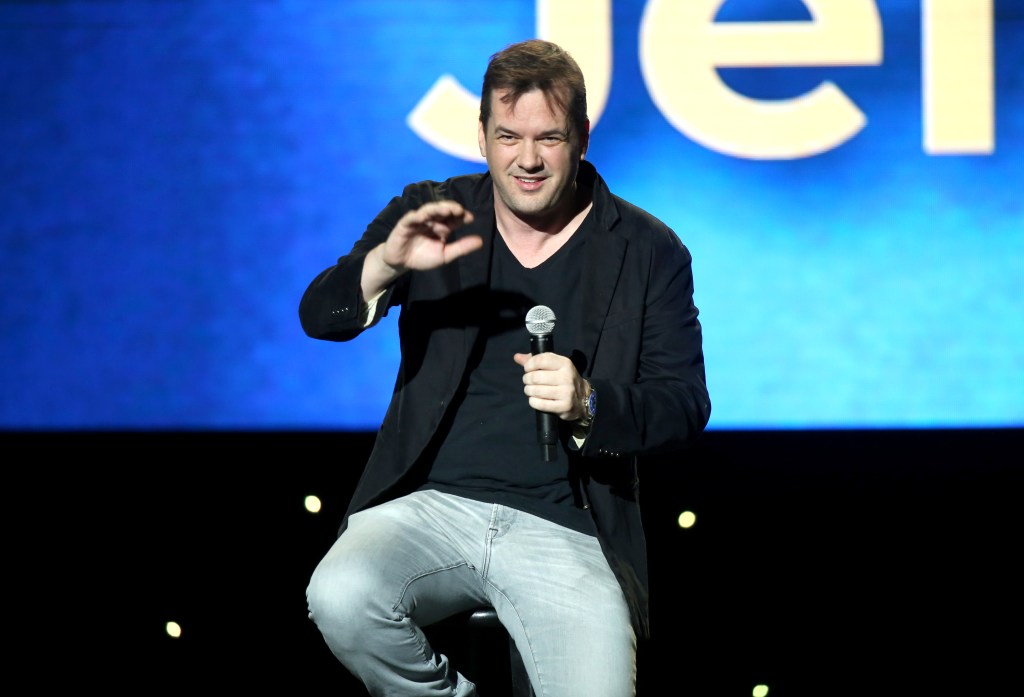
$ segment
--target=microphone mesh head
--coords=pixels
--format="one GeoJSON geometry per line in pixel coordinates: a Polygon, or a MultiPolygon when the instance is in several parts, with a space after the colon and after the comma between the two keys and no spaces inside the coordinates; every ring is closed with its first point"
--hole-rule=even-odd
{"type": "Polygon", "coordinates": [[[542,305],[538,305],[529,310],[526,316],[526,327],[528,332],[533,335],[542,335],[549,334],[553,331],[555,323],[555,313],[549,308],[542,305]]]}

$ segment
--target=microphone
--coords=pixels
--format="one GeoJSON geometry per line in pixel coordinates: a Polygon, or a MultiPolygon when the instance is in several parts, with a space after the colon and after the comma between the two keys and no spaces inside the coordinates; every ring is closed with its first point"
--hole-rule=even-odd
{"type": "MultiPolygon", "coordinates": [[[[535,355],[553,351],[553,339],[552,334],[555,323],[555,314],[549,307],[538,305],[529,310],[526,316],[525,324],[530,337],[531,354],[535,355]]],[[[550,462],[555,460],[556,448],[558,441],[558,416],[548,412],[536,411],[537,436],[544,461],[550,462]]]]}

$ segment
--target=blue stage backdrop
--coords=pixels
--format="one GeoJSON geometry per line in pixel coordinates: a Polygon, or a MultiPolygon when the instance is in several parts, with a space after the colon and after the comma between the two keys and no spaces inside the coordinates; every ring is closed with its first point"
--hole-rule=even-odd
{"type": "Polygon", "coordinates": [[[491,53],[531,36],[556,40],[575,54],[588,77],[593,138],[589,156],[616,192],[664,219],[691,249],[713,408],[711,429],[938,428],[1021,426],[1024,413],[1024,0],[494,0],[484,3],[445,0],[55,1],[0,4],[0,232],[2,236],[2,328],[0,428],[7,430],[308,429],[373,430],[383,417],[398,363],[396,316],[351,344],[310,340],[300,329],[296,307],[309,280],[348,250],[370,220],[407,182],[484,169],[475,150],[476,109],[482,72],[491,53]]]}

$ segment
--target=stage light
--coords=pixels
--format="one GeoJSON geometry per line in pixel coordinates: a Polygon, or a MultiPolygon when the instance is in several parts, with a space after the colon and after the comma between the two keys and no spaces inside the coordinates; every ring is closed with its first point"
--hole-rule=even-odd
{"type": "Polygon", "coordinates": [[[755,686],[752,692],[752,697],[767,697],[769,690],[768,685],[760,684],[755,686]]]}
{"type": "Polygon", "coordinates": [[[181,637],[182,631],[181,626],[176,622],[168,621],[165,626],[165,630],[168,635],[169,636],[176,639],[181,637]]]}
{"type": "Polygon", "coordinates": [[[696,521],[696,515],[691,511],[684,511],[679,515],[677,520],[679,527],[686,529],[692,528],[696,521]]]}
{"type": "Polygon", "coordinates": [[[312,513],[319,513],[322,506],[321,500],[316,495],[309,495],[305,497],[304,503],[306,510],[312,513]]]}

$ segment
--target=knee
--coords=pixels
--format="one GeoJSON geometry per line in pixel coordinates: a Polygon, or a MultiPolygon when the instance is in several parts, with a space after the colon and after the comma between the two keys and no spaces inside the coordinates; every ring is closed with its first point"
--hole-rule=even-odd
{"type": "Polygon", "coordinates": [[[342,573],[322,565],[314,571],[306,590],[306,598],[309,617],[332,645],[356,645],[369,627],[386,609],[375,596],[373,592],[375,586],[380,589],[372,580],[348,570],[342,573]]]}

